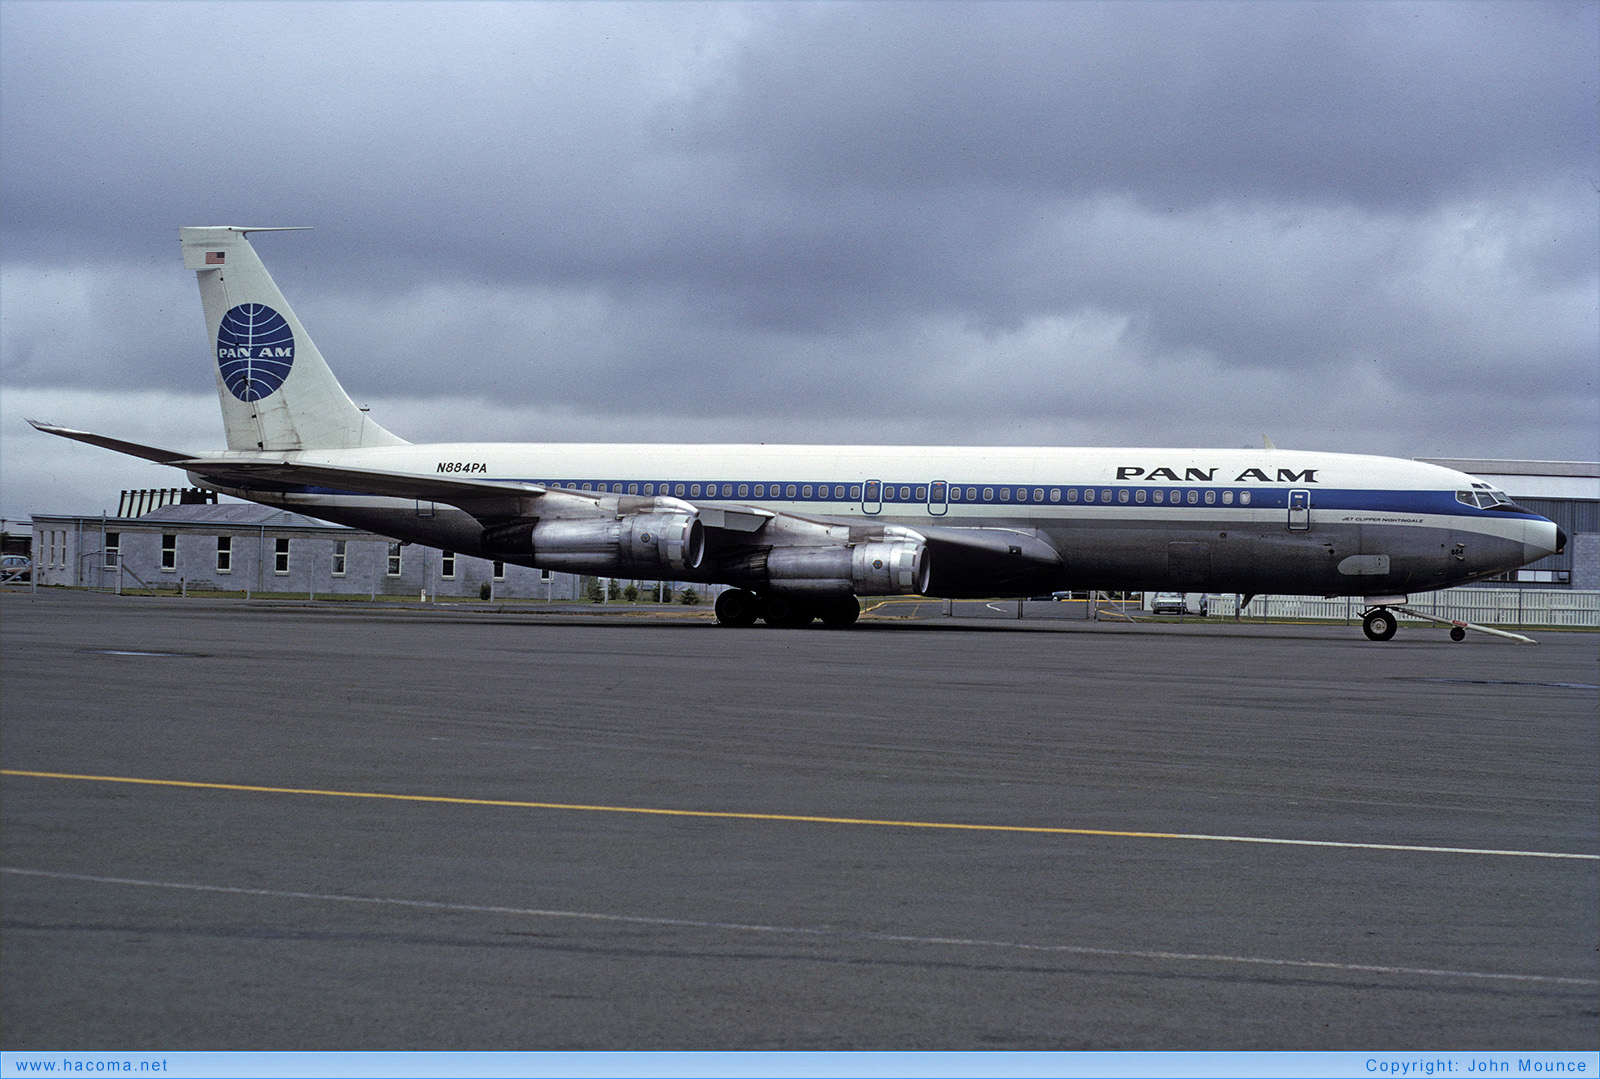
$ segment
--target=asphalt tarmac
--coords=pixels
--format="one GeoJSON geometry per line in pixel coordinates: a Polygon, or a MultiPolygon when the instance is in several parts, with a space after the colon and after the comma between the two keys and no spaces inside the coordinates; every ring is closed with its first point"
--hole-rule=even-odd
{"type": "Polygon", "coordinates": [[[715,628],[703,612],[573,613],[158,599],[46,592],[0,596],[0,866],[0,1043],[7,1049],[1307,1049],[1594,1049],[1599,1041],[1600,634],[1535,631],[1536,646],[1407,627],[1389,644],[1368,643],[1357,627],[1098,624],[1058,619],[916,617],[918,609],[887,607],[850,631],[715,628]]]}

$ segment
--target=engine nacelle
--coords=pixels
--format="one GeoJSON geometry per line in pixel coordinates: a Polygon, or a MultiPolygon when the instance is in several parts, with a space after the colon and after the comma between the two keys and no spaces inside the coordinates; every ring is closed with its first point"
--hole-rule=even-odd
{"type": "Polygon", "coordinates": [[[853,546],[775,547],[768,552],[766,563],[767,584],[774,593],[813,596],[880,595],[923,593],[929,584],[930,563],[925,544],[919,539],[893,538],[862,543],[853,546]]]}
{"type": "Polygon", "coordinates": [[[687,576],[700,568],[704,555],[704,527],[694,515],[686,512],[634,513],[619,517],[521,521],[484,530],[483,543],[485,553],[529,558],[540,568],[597,575],[672,578],[687,576]]]}

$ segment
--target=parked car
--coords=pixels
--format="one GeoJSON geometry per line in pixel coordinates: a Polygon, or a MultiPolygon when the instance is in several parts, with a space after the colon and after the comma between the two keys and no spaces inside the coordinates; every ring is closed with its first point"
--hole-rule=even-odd
{"type": "Polygon", "coordinates": [[[30,581],[32,564],[28,557],[21,555],[5,555],[0,560],[0,583],[21,583],[30,581]]]}
{"type": "Polygon", "coordinates": [[[1155,595],[1151,609],[1153,614],[1177,614],[1181,615],[1187,613],[1186,599],[1184,593],[1170,592],[1160,592],[1155,595]]]}

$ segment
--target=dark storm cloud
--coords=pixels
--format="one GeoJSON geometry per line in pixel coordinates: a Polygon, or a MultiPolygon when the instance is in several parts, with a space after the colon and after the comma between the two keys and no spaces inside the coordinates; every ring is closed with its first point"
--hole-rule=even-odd
{"type": "Polygon", "coordinates": [[[810,440],[1240,442],[1271,426],[1281,443],[1405,453],[1590,456],[1596,389],[1600,11],[1594,3],[1168,4],[79,4],[5,1],[0,22],[0,265],[3,384],[29,390],[206,392],[211,383],[192,278],[177,261],[178,224],[316,225],[316,232],[257,238],[262,257],[354,396],[423,417],[436,399],[467,436],[491,414],[496,433],[810,440]]]}
{"type": "Polygon", "coordinates": [[[1422,205],[1496,177],[1516,181],[1531,171],[1592,172],[1596,143],[1592,106],[1597,46],[1593,9],[1577,4],[913,4],[819,9],[782,23],[782,31],[755,35],[728,72],[706,89],[687,121],[691,145],[747,156],[803,191],[827,185],[922,189],[939,185],[1090,194],[1130,192],[1159,206],[1246,197],[1422,205]]]}

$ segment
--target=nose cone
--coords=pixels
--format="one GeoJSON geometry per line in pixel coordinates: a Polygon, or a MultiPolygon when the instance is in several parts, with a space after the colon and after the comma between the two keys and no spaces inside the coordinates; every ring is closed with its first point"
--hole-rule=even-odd
{"type": "Polygon", "coordinates": [[[1541,518],[1528,524],[1524,540],[1524,550],[1525,563],[1532,562],[1564,551],[1567,541],[1567,534],[1551,520],[1541,518]]]}

